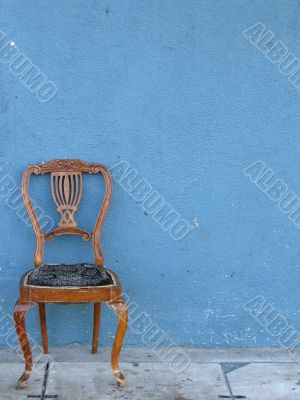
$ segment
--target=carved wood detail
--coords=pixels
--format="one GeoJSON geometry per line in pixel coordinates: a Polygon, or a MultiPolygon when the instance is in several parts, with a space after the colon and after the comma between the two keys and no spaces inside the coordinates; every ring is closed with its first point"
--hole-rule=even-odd
{"type": "Polygon", "coordinates": [[[61,219],[57,225],[61,228],[65,228],[76,227],[77,224],[74,218],[74,214],[77,210],[82,196],[82,172],[51,172],[51,188],[52,196],[57,207],[57,211],[61,214],[61,219]]]}
{"type": "Polygon", "coordinates": [[[83,229],[77,228],[76,227],[71,230],[67,228],[59,228],[52,230],[45,234],[44,233],[44,237],[45,241],[49,241],[53,240],[55,236],[58,236],[66,234],[80,235],[83,239],[83,240],[88,241],[92,240],[93,236],[93,233],[91,233],[83,229]]]}

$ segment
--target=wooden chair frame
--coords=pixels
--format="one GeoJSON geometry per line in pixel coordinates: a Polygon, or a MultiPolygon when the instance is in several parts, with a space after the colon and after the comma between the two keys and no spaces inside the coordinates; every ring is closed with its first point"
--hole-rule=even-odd
{"type": "MultiPolygon", "coordinates": [[[[85,240],[92,241],[95,260],[95,265],[100,268],[105,264],[101,247],[101,234],[103,226],[109,207],[112,195],[112,180],[107,168],[101,164],[90,164],[80,160],[53,160],[45,164],[29,166],[24,172],[22,182],[22,191],[24,203],[32,223],[36,238],[36,248],[34,258],[34,268],[39,268],[43,265],[44,243],[51,240],[56,236],[66,234],[79,235],[85,240]],[[93,232],[88,232],[78,227],[74,219],[74,213],[77,209],[82,193],[82,173],[95,174],[102,173],[105,183],[105,190],[104,197],[93,232]],[[44,234],[32,204],[29,193],[29,180],[31,175],[42,175],[51,173],[51,191],[58,210],[61,214],[61,220],[58,228],[54,229],[44,234]]],[[[112,350],[111,361],[113,372],[119,385],[124,385],[126,380],[119,368],[118,360],[126,332],[128,321],[128,312],[126,304],[122,295],[121,286],[118,278],[112,271],[108,270],[113,278],[113,284],[106,286],[74,287],[48,287],[27,285],[27,279],[28,273],[24,274],[20,283],[20,296],[15,305],[14,316],[16,331],[25,357],[25,369],[18,382],[17,388],[26,388],[32,369],[32,356],[25,324],[25,315],[31,307],[38,305],[40,321],[42,341],[44,353],[48,353],[45,303],[94,303],[94,318],[92,348],[92,353],[97,353],[100,322],[100,316],[101,302],[104,302],[113,308],[119,319],[118,326],[112,350]]]]}

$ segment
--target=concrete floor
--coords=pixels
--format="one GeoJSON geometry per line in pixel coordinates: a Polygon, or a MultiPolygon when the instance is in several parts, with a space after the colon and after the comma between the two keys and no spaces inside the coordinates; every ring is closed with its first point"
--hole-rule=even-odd
{"type": "MultiPolygon", "coordinates": [[[[119,399],[144,400],[150,399],[159,400],[215,400],[219,399],[278,400],[300,399],[300,364],[293,361],[286,352],[280,349],[185,349],[191,361],[186,369],[181,374],[177,374],[170,369],[167,363],[161,362],[154,352],[144,349],[124,349],[121,359],[121,368],[127,378],[127,387],[118,389],[111,371],[109,361],[109,349],[101,349],[97,355],[91,355],[89,347],[75,345],[50,350],[54,360],[48,378],[46,395],[57,395],[57,399],[68,400],[96,400],[119,399]]],[[[21,392],[14,389],[17,379],[24,368],[18,355],[8,350],[0,350],[0,400],[24,400],[41,394],[45,371],[46,359],[35,367],[31,377],[29,387],[21,392]]]]}

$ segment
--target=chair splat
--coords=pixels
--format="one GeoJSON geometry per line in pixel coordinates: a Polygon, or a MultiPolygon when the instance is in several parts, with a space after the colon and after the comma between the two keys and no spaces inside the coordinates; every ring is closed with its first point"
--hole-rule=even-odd
{"type": "Polygon", "coordinates": [[[61,228],[65,228],[76,227],[77,223],[74,218],[74,214],[77,210],[82,196],[83,187],[82,180],[82,172],[51,172],[51,190],[52,196],[57,207],[57,211],[61,214],[61,219],[57,225],[61,228]]]}

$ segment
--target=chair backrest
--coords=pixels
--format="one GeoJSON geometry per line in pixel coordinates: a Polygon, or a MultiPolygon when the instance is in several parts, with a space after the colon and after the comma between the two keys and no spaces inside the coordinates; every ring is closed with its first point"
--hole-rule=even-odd
{"type": "Polygon", "coordinates": [[[107,168],[103,164],[89,163],[76,159],[62,160],[57,159],[43,164],[29,166],[24,172],[22,182],[22,193],[26,209],[32,222],[36,237],[36,249],[34,259],[34,264],[38,267],[43,265],[44,243],[51,240],[58,235],[68,234],[79,235],[85,240],[93,242],[93,247],[95,259],[95,264],[100,267],[104,264],[103,254],[101,248],[101,235],[103,224],[109,208],[112,194],[112,180],[107,168]],[[102,173],[105,183],[105,192],[102,204],[92,233],[78,227],[73,214],[77,211],[82,196],[83,180],[82,173],[95,174],[102,173]],[[43,232],[40,224],[32,204],[29,193],[29,179],[32,174],[37,175],[51,174],[51,192],[58,211],[61,217],[57,228],[45,233],[43,232]]]}

